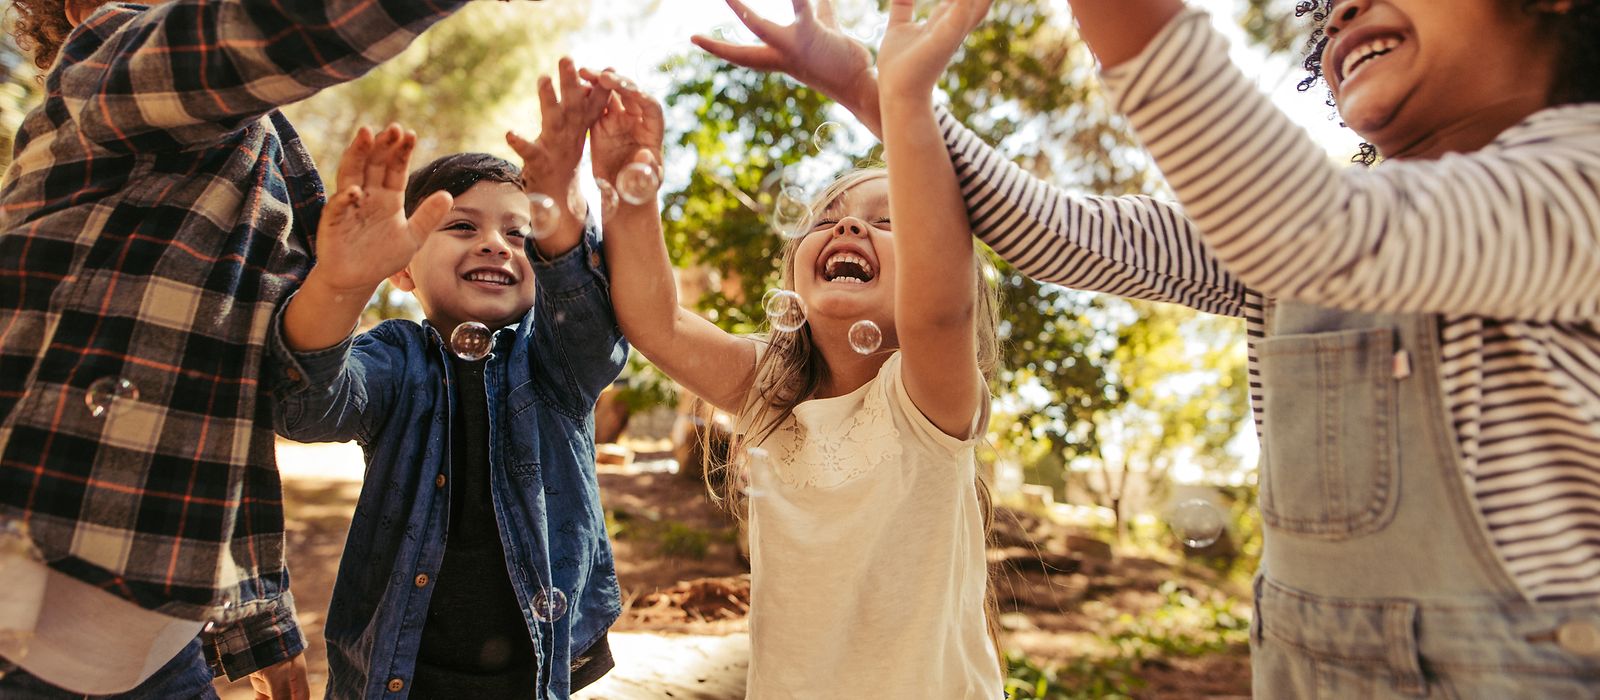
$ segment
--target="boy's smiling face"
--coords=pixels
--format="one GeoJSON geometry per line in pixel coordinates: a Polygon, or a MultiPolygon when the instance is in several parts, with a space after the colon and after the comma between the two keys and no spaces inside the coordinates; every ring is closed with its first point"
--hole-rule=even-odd
{"type": "Polygon", "coordinates": [[[1468,131],[1489,118],[1501,129],[1548,105],[1556,67],[1556,48],[1545,32],[1550,14],[1508,0],[1348,0],[1335,3],[1325,29],[1328,40],[1321,57],[1322,74],[1333,92],[1342,120],[1386,156],[1437,155],[1436,141],[1450,141],[1452,131],[1468,131]]]}
{"type": "Polygon", "coordinates": [[[413,257],[407,268],[390,279],[394,286],[415,293],[430,323],[446,338],[460,322],[479,321],[494,329],[516,323],[533,304],[535,291],[533,272],[525,245],[529,231],[529,202],[521,188],[510,183],[486,181],[476,184],[454,199],[454,206],[413,257]]]}

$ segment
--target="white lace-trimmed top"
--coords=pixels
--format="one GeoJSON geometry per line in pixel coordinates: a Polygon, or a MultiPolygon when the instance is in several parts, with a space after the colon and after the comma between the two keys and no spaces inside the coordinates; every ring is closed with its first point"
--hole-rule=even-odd
{"type": "Polygon", "coordinates": [[[899,352],[887,359],[876,378],[848,395],[802,402],[789,420],[759,446],[767,455],[751,464],[750,527],[752,568],[751,657],[747,695],[751,700],[782,698],[1002,698],[1003,693],[997,658],[987,635],[983,606],[986,578],[982,517],[974,488],[976,441],[952,438],[933,425],[912,403],[901,380],[899,352]]]}

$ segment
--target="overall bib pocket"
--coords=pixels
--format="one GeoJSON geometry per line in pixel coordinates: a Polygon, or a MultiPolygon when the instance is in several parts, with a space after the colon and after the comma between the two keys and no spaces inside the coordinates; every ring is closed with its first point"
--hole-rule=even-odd
{"type": "Polygon", "coordinates": [[[1393,518],[1398,501],[1398,469],[1397,400],[1392,361],[1396,346],[1396,334],[1387,327],[1270,337],[1260,343],[1264,421],[1262,440],[1260,506],[1265,523],[1285,532],[1337,540],[1378,532],[1393,518]]]}

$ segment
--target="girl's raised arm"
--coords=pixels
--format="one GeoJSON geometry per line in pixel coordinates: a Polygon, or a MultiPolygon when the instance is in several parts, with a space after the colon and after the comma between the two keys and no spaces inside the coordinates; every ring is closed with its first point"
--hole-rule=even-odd
{"type": "Polygon", "coordinates": [[[890,10],[889,26],[879,55],[880,103],[885,125],[884,141],[889,168],[890,205],[896,262],[895,327],[901,344],[903,379],[908,395],[927,418],[947,434],[964,439],[970,437],[974,417],[987,394],[978,370],[976,340],[977,306],[973,242],[965,204],[933,107],[932,90],[956,49],[986,14],[991,0],[943,0],[925,23],[912,22],[912,0],[893,0],[890,10]]]}
{"type": "MultiPolygon", "coordinates": [[[[639,205],[620,198],[615,209],[604,218],[604,244],[610,269],[612,300],[618,322],[629,342],[671,378],[721,410],[739,410],[753,381],[757,341],[729,334],[707,320],[679,306],[675,282],[663,237],[659,210],[653,197],[639,205]]],[[[591,153],[596,177],[615,183],[623,167],[640,163],[659,173],[663,126],[661,107],[626,80],[608,71],[598,75],[586,72],[583,76],[614,92],[609,108],[591,132],[591,153]]]]}

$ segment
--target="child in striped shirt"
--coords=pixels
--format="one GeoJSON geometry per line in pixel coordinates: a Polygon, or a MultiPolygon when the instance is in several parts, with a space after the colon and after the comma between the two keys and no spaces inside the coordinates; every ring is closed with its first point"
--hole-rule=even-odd
{"type": "MultiPolygon", "coordinates": [[[[941,118],[977,235],[1031,276],[1079,288],[1170,302],[1246,318],[1250,332],[1251,388],[1263,442],[1261,496],[1266,538],[1252,636],[1256,692],[1261,697],[1587,697],[1600,676],[1600,335],[1593,322],[1600,304],[1600,191],[1600,57],[1595,56],[1600,10],[1594,2],[1355,0],[1318,8],[1323,24],[1311,66],[1327,79],[1343,117],[1387,161],[1376,170],[1337,168],[1236,70],[1207,18],[1174,0],[1073,1],[1083,35],[1107,67],[1107,81],[1183,203],[1067,195],[1004,161],[946,114],[941,118]]],[[[806,7],[789,28],[751,20],[766,46],[737,49],[701,40],[713,54],[802,76],[876,126],[870,66],[847,39],[806,7]]]]}

